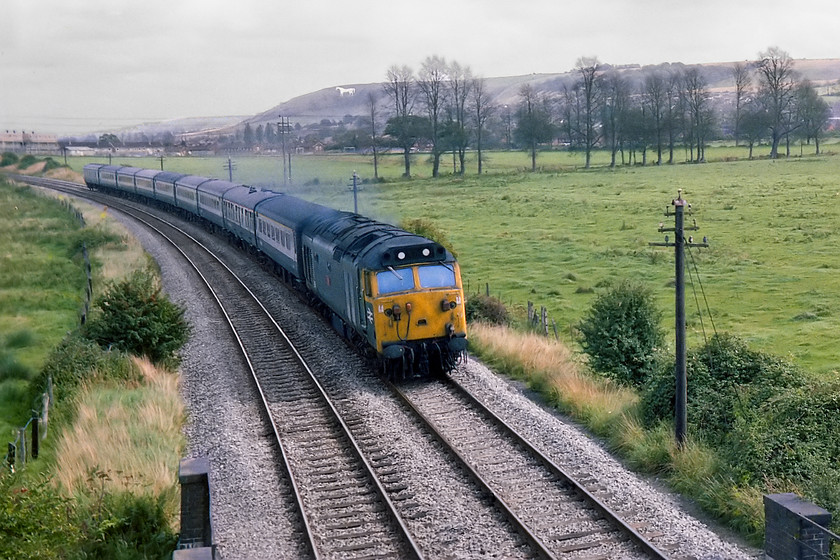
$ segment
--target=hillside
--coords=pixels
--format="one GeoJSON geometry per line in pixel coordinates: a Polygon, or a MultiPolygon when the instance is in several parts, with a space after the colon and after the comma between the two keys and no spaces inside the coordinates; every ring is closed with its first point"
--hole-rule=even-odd
{"type": "MultiPolygon", "coordinates": [[[[280,116],[289,117],[293,123],[304,125],[320,122],[325,119],[338,122],[348,115],[361,116],[369,113],[368,99],[371,94],[377,99],[380,107],[388,107],[388,102],[381,83],[353,84],[342,84],[293,98],[251,117],[228,117],[184,119],[168,122],[148,124],[117,132],[118,135],[143,132],[149,135],[166,131],[175,134],[193,133],[208,135],[229,133],[249,122],[252,128],[269,123],[276,124],[280,116]],[[340,95],[339,88],[355,88],[354,95],[340,95]]],[[[569,72],[486,78],[486,83],[490,94],[498,105],[516,105],[520,89],[525,84],[530,84],[538,91],[558,91],[566,84],[570,84],[578,78],[574,70],[569,72]]],[[[834,86],[832,94],[840,94],[840,59],[799,59],[795,61],[795,70],[818,86],[834,86]]],[[[732,62],[696,65],[701,67],[712,92],[719,95],[734,91],[734,82],[731,75],[732,62]]],[[[632,82],[640,83],[646,72],[654,68],[661,68],[664,72],[671,68],[684,68],[692,66],[677,62],[646,66],[634,65],[619,66],[615,68],[632,82]]]]}

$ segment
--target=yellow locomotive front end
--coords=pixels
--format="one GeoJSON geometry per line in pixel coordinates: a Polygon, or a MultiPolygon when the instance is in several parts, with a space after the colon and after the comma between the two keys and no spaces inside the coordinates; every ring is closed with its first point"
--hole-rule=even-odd
{"type": "Polygon", "coordinates": [[[373,327],[369,333],[372,337],[371,342],[384,361],[388,376],[397,377],[409,372],[419,375],[438,374],[450,371],[466,351],[466,326],[465,303],[458,263],[452,262],[423,263],[365,273],[365,303],[368,325],[373,327]]]}

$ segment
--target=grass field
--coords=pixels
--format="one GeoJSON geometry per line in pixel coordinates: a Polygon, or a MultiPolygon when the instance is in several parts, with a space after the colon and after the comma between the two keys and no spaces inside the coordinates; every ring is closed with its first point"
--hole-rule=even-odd
{"type": "MultiPolygon", "coordinates": [[[[401,181],[401,155],[389,155],[381,161],[380,173],[388,182],[364,184],[359,194],[359,212],[395,223],[405,218],[425,217],[446,231],[458,252],[468,289],[481,292],[488,283],[492,293],[521,311],[528,300],[547,307],[564,340],[574,340],[574,327],[604,284],[626,278],[638,279],[652,288],[664,313],[664,326],[672,332],[674,311],[673,250],[648,246],[665,238],[657,231],[660,222],[670,225],[665,213],[680,188],[693,207],[687,225],[696,219],[699,230],[690,234],[709,237],[710,249],[692,249],[687,261],[692,274],[698,273],[700,279],[687,289],[687,314],[693,344],[716,329],[740,335],[759,349],[791,358],[815,372],[840,370],[840,352],[833,346],[840,323],[840,246],[834,241],[840,201],[840,157],[831,153],[838,145],[823,144],[824,156],[813,157],[813,146],[795,147],[792,159],[746,161],[746,147],[715,147],[708,150],[709,164],[606,168],[608,154],[596,153],[594,170],[581,170],[582,155],[563,152],[543,153],[537,160],[543,171],[534,175],[523,171],[529,160],[522,152],[489,153],[486,176],[428,178],[429,165],[424,156],[415,156],[415,178],[401,181]]],[[[371,158],[357,155],[293,157],[293,183],[286,191],[339,209],[354,208],[348,181],[355,169],[363,180],[372,176],[371,158]]],[[[265,157],[237,157],[234,180],[252,184],[277,186],[283,161],[265,157]]],[[[172,158],[165,160],[166,170],[225,177],[224,158],[172,158]]],[[[113,163],[158,168],[160,160],[127,158],[113,163]]],[[[78,158],[70,161],[77,170],[91,159],[78,158]]],[[[765,146],[754,153],[764,155],[765,146]]]]}

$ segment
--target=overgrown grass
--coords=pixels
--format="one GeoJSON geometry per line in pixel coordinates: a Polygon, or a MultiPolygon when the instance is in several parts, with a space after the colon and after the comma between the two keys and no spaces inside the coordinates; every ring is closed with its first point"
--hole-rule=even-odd
{"type": "MultiPolygon", "coordinates": [[[[605,441],[610,448],[633,469],[660,477],[675,490],[693,499],[709,513],[738,532],[758,547],[764,535],[763,494],[793,491],[803,497],[816,496],[823,498],[821,505],[833,511],[837,509],[835,488],[829,486],[837,482],[836,473],[816,471],[799,476],[762,475],[763,469],[754,466],[747,472],[745,465],[760,459],[760,453],[750,452],[733,463],[725,445],[714,446],[695,429],[681,447],[675,443],[673,421],[662,421],[648,429],[642,424],[639,395],[634,390],[617,385],[607,379],[593,374],[579,356],[557,341],[531,333],[524,333],[505,326],[492,326],[482,323],[470,323],[469,330],[471,351],[492,367],[523,382],[540,393],[546,402],[567,413],[605,441]],[[824,473],[827,480],[819,480],[824,473]]],[[[818,447],[803,440],[777,441],[792,434],[781,428],[782,436],[771,435],[772,443],[784,446],[802,447],[801,469],[808,458],[820,470],[833,463],[808,455],[810,449],[834,449],[829,439],[818,447]]],[[[715,403],[707,403],[711,410],[715,403]]]]}
{"type": "MultiPolygon", "coordinates": [[[[143,381],[134,387],[127,387],[123,384],[86,384],[74,398],[75,420],[62,434],[56,445],[56,483],[86,503],[97,498],[88,492],[90,473],[95,471],[107,475],[101,478],[104,489],[110,493],[126,490],[136,494],[166,495],[170,501],[177,497],[177,475],[173,466],[178,464],[184,441],[181,431],[185,413],[183,404],[179,396],[177,375],[157,368],[146,360],[134,358],[133,363],[143,381]]],[[[170,502],[168,508],[174,525],[174,515],[178,510],[177,502],[170,502]]]]}
{"type": "Polygon", "coordinates": [[[26,422],[42,384],[45,369],[52,370],[57,403],[51,411],[48,438],[42,443],[40,456],[15,477],[0,476],[0,503],[4,512],[0,519],[0,557],[33,558],[127,558],[168,557],[177,539],[175,524],[178,508],[176,470],[183,444],[180,428],[184,415],[174,373],[156,370],[144,362],[131,363],[126,356],[105,352],[74,337],[63,338],[76,327],[86,282],[80,248],[83,241],[90,250],[94,276],[94,295],[106,280],[125,278],[131,271],[147,267],[149,262],[141,247],[108,217],[108,212],[74,201],[83,212],[87,226],[83,227],[62,206],[30,189],[0,182],[0,204],[10,212],[0,213],[0,242],[4,248],[0,272],[0,427],[5,434],[26,422]]]}

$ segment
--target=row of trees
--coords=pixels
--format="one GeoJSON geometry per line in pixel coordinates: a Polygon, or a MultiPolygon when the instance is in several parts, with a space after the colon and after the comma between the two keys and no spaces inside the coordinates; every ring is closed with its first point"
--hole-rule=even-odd
{"type": "MultiPolygon", "coordinates": [[[[537,145],[561,138],[573,148],[585,151],[585,167],[590,167],[592,149],[599,147],[610,149],[612,166],[616,165],[619,152],[623,164],[626,154],[634,163],[639,152],[643,164],[648,162],[648,151],[655,151],[655,164],[662,164],[666,153],[668,163],[674,162],[676,148],[682,145],[688,161],[703,162],[708,139],[722,137],[721,123],[728,117],[718,110],[725,103],[714,103],[708,82],[700,67],[676,67],[665,70],[657,69],[644,73],[635,83],[620,70],[609,68],[605,70],[596,58],[580,58],[576,66],[577,80],[563,85],[560,91],[536,93],[528,84],[521,89],[516,134],[531,151],[534,169],[537,145]]],[[[819,140],[829,120],[830,109],[808,80],[801,80],[793,69],[793,61],[786,51],[773,47],[761,53],[754,63],[733,65],[732,76],[736,84],[734,113],[731,117],[736,142],[745,141],[749,144],[751,158],[753,145],[767,139],[771,145],[770,158],[778,157],[780,144],[784,139],[789,154],[791,139],[796,137],[809,141],[814,140],[819,154],[819,140]]]]}
{"type": "MultiPolygon", "coordinates": [[[[465,174],[465,157],[468,145],[473,141],[478,157],[478,172],[482,173],[483,132],[488,119],[495,109],[487,89],[485,80],[474,76],[469,68],[455,62],[447,63],[443,57],[431,56],[424,61],[417,76],[409,66],[393,66],[388,69],[384,89],[393,108],[392,116],[387,120],[384,134],[393,138],[395,143],[404,150],[405,176],[410,176],[410,151],[421,140],[428,141],[433,161],[433,176],[438,177],[440,170],[441,155],[450,151],[457,157],[459,174],[465,174]]],[[[375,96],[371,95],[369,99],[371,129],[375,139],[378,108],[375,96]]]]}
{"type": "MultiPolygon", "coordinates": [[[[416,75],[408,66],[391,66],[384,85],[392,110],[384,131],[405,153],[405,176],[410,176],[410,152],[420,141],[428,144],[433,160],[433,175],[438,176],[442,154],[451,151],[459,162],[459,173],[464,173],[464,155],[469,145],[478,151],[479,174],[482,163],[481,152],[488,125],[508,126],[506,147],[511,147],[511,139],[530,152],[532,169],[536,169],[536,156],[541,145],[560,144],[585,153],[585,167],[590,166],[592,150],[605,147],[611,153],[611,167],[621,163],[675,163],[675,153],[682,147],[687,161],[703,163],[708,140],[722,137],[728,124],[728,134],[752,148],[763,139],[771,143],[770,157],[778,158],[780,145],[784,140],[789,155],[791,139],[815,140],[817,150],[830,116],[829,107],[808,80],[799,79],[789,54],[775,46],[761,53],[755,62],[734,64],[730,74],[735,83],[734,109],[730,115],[722,111],[730,99],[715,99],[701,66],[669,65],[635,73],[601,64],[596,57],[579,58],[571,79],[559,81],[555,89],[538,90],[528,83],[519,90],[519,100],[512,116],[507,106],[499,107],[489,95],[485,81],[472,75],[468,68],[436,56],[427,58],[416,75]]],[[[376,146],[377,104],[373,95],[369,100],[371,135],[376,146]]]]}

